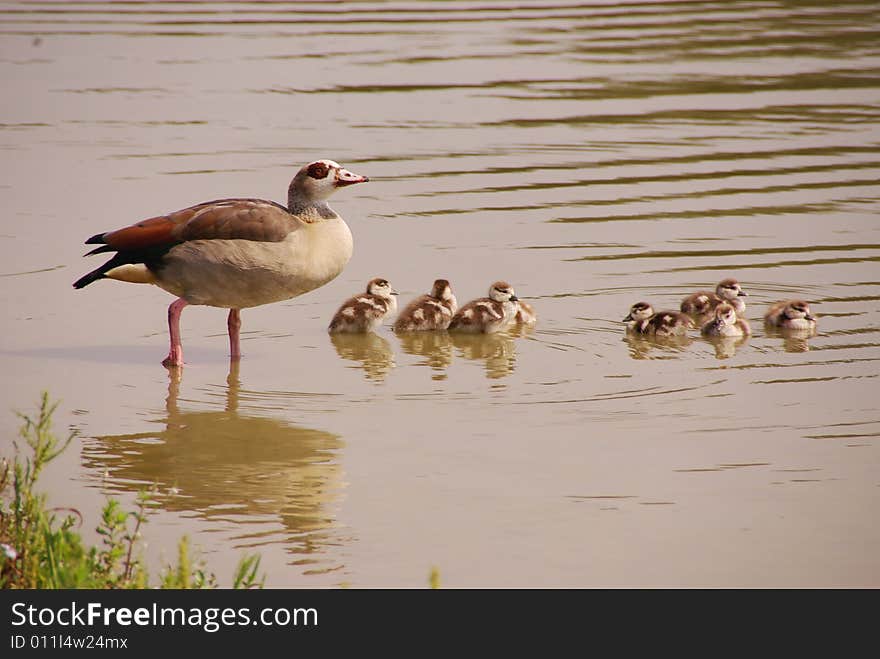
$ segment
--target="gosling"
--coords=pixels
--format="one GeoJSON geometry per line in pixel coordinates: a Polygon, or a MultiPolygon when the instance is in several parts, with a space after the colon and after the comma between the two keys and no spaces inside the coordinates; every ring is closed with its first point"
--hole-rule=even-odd
{"type": "Polygon", "coordinates": [[[448,327],[449,331],[453,331],[488,334],[500,331],[513,323],[517,310],[518,299],[513,288],[507,282],[497,281],[490,286],[488,297],[479,298],[468,303],[456,312],[448,327]]]}
{"type": "Polygon", "coordinates": [[[655,313],[651,304],[644,302],[638,302],[632,306],[629,313],[623,320],[626,324],[626,333],[648,336],[662,337],[686,335],[688,329],[694,326],[690,317],[686,314],[674,311],[663,311],[655,313]]]}
{"type": "Polygon", "coordinates": [[[388,315],[396,311],[397,307],[397,292],[391,286],[387,280],[382,278],[374,278],[368,284],[365,294],[354,296],[342,304],[333,317],[328,328],[329,333],[365,333],[374,331],[388,315]]]}
{"type": "Polygon", "coordinates": [[[701,329],[701,334],[705,336],[714,337],[742,337],[751,335],[751,329],[748,323],[745,319],[738,318],[733,306],[725,302],[716,306],[714,312],[714,318],[703,325],[701,329]]]}
{"type": "Polygon", "coordinates": [[[725,302],[731,305],[735,312],[740,315],[745,312],[746,304],[741,298],[748,295],[742,288],[738,281],[733,278],[727,278],[719,282],[714,292],[704,291],[698,291],[684,298],[680,306],[681,311],[693,316],[710,316],[718,305],[725,302]]]}
{"type": "Polygon", "coordinates": [[[811,314],[809,304],[802,300],[789,300],[776,303],[770,306],[764,317],[765,325],[784,329],[807,330],[812,331],[816,329],[817,323],[816,317],[811,314]]]}
{"type": "Polygon", "coordinates": [[[411,301],[400,313],[393,326],[394,332],[401,332],[443,330],[447,329],[458,307],[457,300],[447,279],[438,279],[434,282],[430,293],[418,297],[411,301]]]}

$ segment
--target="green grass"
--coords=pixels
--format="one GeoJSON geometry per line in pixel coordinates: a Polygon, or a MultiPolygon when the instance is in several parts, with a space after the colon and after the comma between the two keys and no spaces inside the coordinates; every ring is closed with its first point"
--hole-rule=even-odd
{"type": "MultiPolygon", "coordinates": [[[[101,543],[96,546],[87,546],[78,530],[82,523],[82,515],[72,508],[47,508],[46,495],[36,492],[37,479],[45,466],[68,448],[75,436],[74,431],[61,441],[53,434],[51,420],[58,403],[50,403],[48,393],[43,393],[36,418],[18,413],[23,422],[18,436],[25,446],[14,441],[14,456],[0,460],[0,588],[21,589],[91,588],[96,589],[141,589],[145,588],[190,589],[218,587],[215,576],[207,571],[203,561],[194,559],[186,536],[179,540],[177,562],[163,567],[155,586],[151,586],[140,543],[142,528],[147,521],[151,492],[142,490],[138,495],[135,510],[126,512],[115,499],[109,499],[103,508],[97,531],[101,543]]],[[[247,555],[241,559],[233,576],[233,588],[262,588],[266,576],[258,576],[260,555],[247,555]]]]}

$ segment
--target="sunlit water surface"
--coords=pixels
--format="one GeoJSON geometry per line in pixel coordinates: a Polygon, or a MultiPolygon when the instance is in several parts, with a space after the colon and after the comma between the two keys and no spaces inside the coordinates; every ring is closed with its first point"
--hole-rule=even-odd
{"type": "Polygon", "coordinates": [[[880,586],[880,412],[878,380],[880,353],[880,13],[875,2],[560,2],[546,3],[411,2],[407,3],[0,3],[1,154],[2,450],[8,456],[23,412],[32,412],[43,388],[60,401],[55,428],[80,435],[41,481],[53,503],[80,509],[87,537],[108,494],[131,506],[139,489],[156,486],[155,503],[145,534],[151,567],[174,559],[176,539],[186,534],[224,585],[242,554],[259,552],[269,587],[426,586],[433,565],[445,586],[880,586]],[[166,292],[108,281],[75,292],[69,284],[99,261],[81,258],[87,236],[218,196],[254,196],[283,201],[289,179],[301,164],[325,156],[372,180],[332,199],[355,235],[355,256],[338,280],[302,298],[244,312],[242,364],[229,367],[223,310],[190,307],[182,315],[187,367],[170,375],[159,363],[167,351],[166,292]],[[473,338],[436,334],[396,337],[387,325],[374,335],[330,339],[324,328],[338,305],[375,276],[387,277],[406,301],[447,277],[462,302],[484,294],[492,281],[506,278],[540,315],[534,331],[473,338]],[[743,282],[754,335],[741,342],[627,340],[621,320],[636,300],[675,309],[683,295],[731,275],[743,282]],[[807,299],[820,320],[816,337],[768,333],[760,321],[768,303],[795,297],[807,299]]]}

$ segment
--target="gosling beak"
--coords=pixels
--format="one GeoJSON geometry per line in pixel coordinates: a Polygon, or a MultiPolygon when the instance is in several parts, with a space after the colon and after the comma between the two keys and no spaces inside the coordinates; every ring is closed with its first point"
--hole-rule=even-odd
{"type": "Polygon", "coordinates": [[[510,297],[510,301],[516,302],[518,301],[518,297],[515,295],[511,295],[510,297]]]}
{"type": "Polygon", "coordinates": [[[805,318],[810,321],[815,321],[815,316],[812,316],[814,315],[808,313],[808,314],[805,315],[805,318]]]}
{"type": "Polygon", "coordinates": [[[748,293],[743,290],[741,290],[738,292],[738,296],[748,296],[748,293]]]}
{"type": "Polygon", "coordinates": [[[630,322],[634,320],[631,313],[630,313],[621,321],[624,322],[630,322]]]}

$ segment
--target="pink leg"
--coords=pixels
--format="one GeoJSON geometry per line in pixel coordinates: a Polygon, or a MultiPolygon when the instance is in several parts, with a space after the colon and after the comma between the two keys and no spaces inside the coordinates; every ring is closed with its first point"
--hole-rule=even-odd
{"type": "Polygon", "coordinates": [[[179,367],[183,366],[183,354],[180,333],[180,316],[184,307],[188,305],[188,302],[182,298],[178,298],[168,307],[168,318],[170,342],[170,347],[169,354],[162,363],[167,367],[179,367]]]}
{"type": "Polygon", "coordinates": [[[241,322],[239,309],[230,309],[227,322],[230,345],[230,360],[237,361],[241,359],[240,342],[240,332],[241,322]]]}

